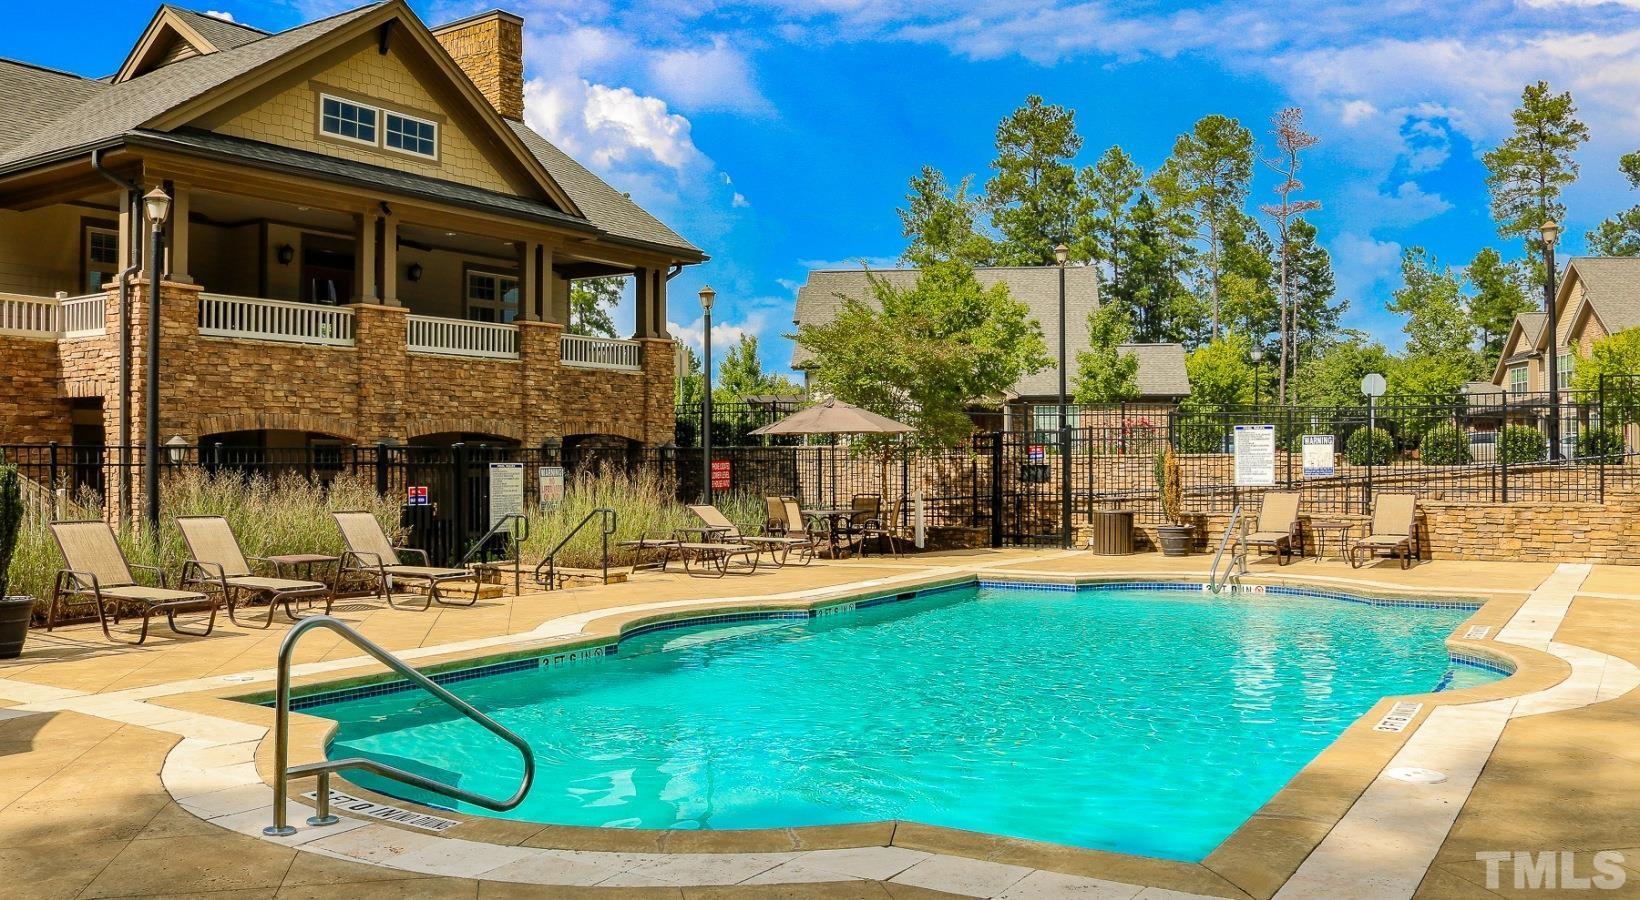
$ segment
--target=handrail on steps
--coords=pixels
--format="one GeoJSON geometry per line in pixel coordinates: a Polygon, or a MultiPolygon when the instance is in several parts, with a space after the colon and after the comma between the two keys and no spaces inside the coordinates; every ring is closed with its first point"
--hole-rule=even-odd
{"type": "Polygon", "coordinates": [[[473,557],[485,549],[492,538],[504,531],[509,531],[512,544],[512,553],[513,571],[515,578],[515,596],[521,593],[521,548],[523,543],[528,540],[530,529],[528,517],[520,514],[504,514],[478,541],[471,546],[459,563],[459,567],[466,568],[473,557]]]}
{"type": "Polygon", "coordinates": [[[362,770],[494,811],[508,811],[520,805],[533,784],[535,765],[534,754],[526,741],[337,619],[327,615],[305,617],[288,631],[281,643],[277,656],[273,824],[262,831],[266,835],[276,837],[293,835],[296,829],[287,823],[288,782],[291,777],[317,776],[317,814],[306,821],[311,827],[337,824],[338,818],[330,814],[329,774],[346,769],[362,770]],[[291,664],[294,648],[303,635],[316,628],[330,629],[391,669],[519,750],[525,767],[519,788],[511,797],[500,801],[366,758],[352,757],[293,766],[288,766],[291,664]]]}
{"type": "Polygon", "coordinates": [[[557,556],[570,541],[597,516],[602,518],[601,540],[602,544],[601,557],[601,569],[603,582],[608,584],[609,560],[609,538],[615,533],[617,525],[617,513],[613,508],[601,507],[592,510],[566,535],[551,549],[543,560],[536,566],[533,576],[536,583],[544,586],[549,590],[555,589],[557,581],[557,556]],[[546,574],[543,580],[543,569],[546,574]]]}
{"type": "Polygon", "coordinates": [[[1223,587],[1218,580],[1219,568],[1232,534],[1239,524],[1240,528],[1239,539],[1231,555],[1231,559],[1225,573],[1226,585],[1231,579],[1247,575],[1246,558],[1246,522],[1241,505],[1237,503],[1234,507],[1230,518],[1223,533],[1210,570],[1209,591],[1217,595],[1223,587]]]}

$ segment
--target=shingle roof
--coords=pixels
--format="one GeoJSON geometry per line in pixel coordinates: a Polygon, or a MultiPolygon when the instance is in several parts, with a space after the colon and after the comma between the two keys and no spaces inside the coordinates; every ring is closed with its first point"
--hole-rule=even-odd
{"type": "MultiPolygon", "coordinates": [[[[1045,369],[1021,379],[1011,391],[1022,398],[1058,395],[1057,343],[1059,310],[1058,268],[1051,267],[994,267],[974,269],[976,279],[984,287],[1006,282],[1012,297],[1026,305],[1032,318],[1042,325],[1052,361],[1045,369]]],[[[868,270],[812,270],[797,295],[794,325],[822,324],[833,320],[848,298],[876,305],[869,278],[879,277],[900,290],[912,287],[919,275],[917,269],[868,270]]],[[[1185,375],[1183,346],[1175,344],[1148,345],[1125,345],[1139,360],[1139,387],[1144,396],[1183,396],[1190,391],[1185,375]]],[[[1088,347],[1088,316],[1099,307],[1097,271],[1090,267],[1074,266],[1066,269],[1067,353],[1073,367],[1076,354],[1088,347]]],[[[812,360],[808,351],[799,344],[794,349],[792,367],[801,369],[812,360]]]]}
{"type": "MultiPolygon", "coordinates": [[[[1587,292],[1587,299],[1609,334],[1640,326],[1640,258],[1622,257],[1581,257],[1572,259],[1568,267],[1568,275],[1574,271],[1587,292]]],[[[1567,315],[1575,313],[1575,307],[1564,310],[1567,315]]]]}
{"type": "Polygon", "coordinates": [[[232,49],[262,38],[268,35],[266,31],[195,11],[167,5],[169,9],[207,40],[218,50],[232,49]]]}
{"type": "Polygon", "coordinates": [[[10,60],[0,59],[0,108],[5,111],[6,127],[0,130],[0,156],[8,154],[12,149],[49,124],[66,109],[77,107],[108,87],[106,83],[10,60]]]}
{"type": "Polygon", "coordinates": [[[593,224],[615,236],[699,254],[699,249],[573,159],[523,123],[506,119],[508,124],[561,188],[570,195],[579,209],[593,224]]]}
{"type": "Polygon", "coordinates": [[[1522,327],[1525,348],[1529,351],[1537,347],[1547,320],[1547,314],[1539,312],[1517,313],[1516,323],[1522,327]]]}
{"type": "Polygon", "coordinates": [[[226,82],[247,73],[374,10],[379,4],[373,4],[256,40],[228,50],[183,59],[129,81],[108,85],[72,106],[0,158],[0,166],[59,151],[81,147],[116,138],[226,82]]]}

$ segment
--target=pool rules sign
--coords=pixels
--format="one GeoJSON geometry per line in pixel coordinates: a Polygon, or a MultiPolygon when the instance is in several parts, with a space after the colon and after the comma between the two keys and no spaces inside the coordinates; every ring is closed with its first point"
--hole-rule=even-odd
{"type": "Polygon", "coordinates": [[[1275,485],[1276,443],[1274,425],[1235,425],[1234,430],[1234,484],[1239,487],[1267,487],[1275,485]]]}

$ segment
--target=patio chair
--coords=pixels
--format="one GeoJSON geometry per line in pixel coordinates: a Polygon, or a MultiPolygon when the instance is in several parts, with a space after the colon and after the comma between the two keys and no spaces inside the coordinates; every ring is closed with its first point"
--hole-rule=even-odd
{"type": "Polygon", "coordinates": [[[859,526],[863,536],[859,547],[863,556],[867,543],[873,538],[883,539],[887,542],[891,556],[899,557],[895,538],[904,538],[901,521],[902,499],[896,498],[888,504],[885,514],[868,519],[859,526]]]}
{"type": "Polygon", "coordinates": [[[347,548],[339,561],[338,580],[343,573],[359,573],[376,577],[379,595],[392,608],[417,608],[412,606],[401,607],[392,600],[391,580],[396,578],[426,583],[427,601],[418,608],[425,611],[436,601],[445,606],[473,606],[478,600],[477,573],[464,569],[430,567],[426,551],[416,548],[393,546],[373,514],[366,511],[333,512],[347,548]],[[443,599],[440,586],[451,581],[470,581],[474,583],[473,599],[462,603],[454,603],[443,599]],[[422,565],[407,565],[402,562],[402,556],[413,554],[420,557],[422,565]]]}
{"type": "Polygon", "coordinates": [[[847,518],[838,522],[835,530],[834,545],[844,552],[857,547],[863,556],[867,523],[881,519],[882,507],[881,497],[874,494],[860,494],[853,497],[850,504],[853,511],[847,518]]]}
{"type": "Polygon", "coordinates": [[[123,603],[142,606],[142,627],[135,644],[143,644],[148,636],[150,618],[156,613],[164,611],[169,626],[174,633],[195,636],[207,636],[213,632],[219,600],[199,592],[168,589],[163,571],[157,567],[128,564],[110,525],[102,520],[54,522],[49,525],[66,565],[57,574],[47,615],[47,632],[53,629],[61,609],[78,601],[94,603],[105,637],[114,640],[108,623],[120,624],[123,603]],[[206,610],[210,613],[203,632],[179,628],[174,617],[178,611],[206,610]],[[159,583],[158,588],[139,584],[132,573],[133,568],[150,572],[159,583]]]}
{"type": "Polygon", "coordinates": [[[707,527],[699,530],[711,540],[717,540],[754,546],[761,552],[767,552],[772,563],[777,567],[785,566],[792,552],[797,550],[799,562],[793,564],[805,566],[814,559],[815,547],[813,538],[798,536],[746,535],[713,505],[699,504],[686,507],[707,527]]]}
{"type": "Polygon", "coordinates": [[[1289,563],[1300,546],[1298,542],[1300,494],[1296,492],[1270,492],[1263,495],[1255,531],[1245,539],[1248,548],[1269,548],[1275,555],[1280,566],[1289,563]]]}
{"type": "Polygon", "coordinates": [[[1416,496],[1408,493],[1380,493],[1375,496],[1370,534],[1352,545],[1348,557],[1353,568],[1359,568],[1361,561],[1357,556],[1357,551],[1366,550],[1369,559],[1381,552],[1400,557],[1402,569],[1409,568],[1412,557],[1421,555],[1416,530],[1416,496]]]}
{"type": "Polygon", "coordinates": [[[817,549],[826,536],[824,532],[814,526],[814,519],[803,515],[799,501],[792,497],[779,498],[782,514],[782,522],[781,533],[787,536],[809,539],[817,549]]]}
{"type": "Polygon", "coordinates": [[[282,604],[288,619],[294,622],[297,618],[291,606],[293,600],[325,598],[325,613],[329,614],[333,599],[332,589],[321,582],[256,576],[250,562],[267,562],[258,558],[245,556],[227,520],[221,516],[186,516],[175,519],[188,548],[190,559],[184,564],[180,587],[206,587],[219,590],[226,603],[230,620],[239,625],[235,613],[237,605],[259,598],[268,600],[268,612],[261,628],[271,627],[276,609],[282,604]]]}

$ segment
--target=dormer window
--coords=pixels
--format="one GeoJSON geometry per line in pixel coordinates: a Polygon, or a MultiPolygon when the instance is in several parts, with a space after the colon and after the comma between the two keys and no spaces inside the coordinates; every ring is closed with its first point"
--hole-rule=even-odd
{"type": "Polygon", "coordinates": [[[323,96],[320,128],[323,133],[345,139],[373,145],[377,145],[377,109],[330,96],[323,96]]]}
{"type": "Polygon", "coordinates": [[[433,158],[437,157],[437,127],[435,123],[392,112],[385,112],[385,132],[384,143],[388,148],[411,154],[433,158]]]}

